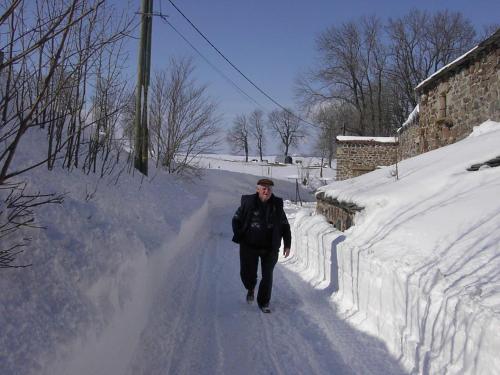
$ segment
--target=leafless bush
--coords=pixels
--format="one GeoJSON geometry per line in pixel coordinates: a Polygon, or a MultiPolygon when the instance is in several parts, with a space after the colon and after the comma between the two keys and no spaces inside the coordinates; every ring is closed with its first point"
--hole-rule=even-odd
{"type": "Polygon", "coordinates": [[[30,243],[31,238],[25,237],[21,239],[17,238],[19,229],[30,228],[43,228],[35,220],[34,212],[37,207],[48,204],[62,204],[64,196],[61,194],[54,194],[30,193],[26,191],[26,182],[19,183],[11,183],[0,185],[0,195],[2,204],[0,207],[0,239],[1,243],[8,243],[7,247],[2,246],[0,249],[0,268],[20,268],[28,266],[30,264],[20,265],[14,264],[16,256],[24,250],[22,249],[30,243]]]}
{"type": "Polygon", "coordinates": [[[151,90],[150,138],[151,149],[159,164],[169,172],[178,174],[192,172],[197,168],[193,161],[200,154],[211,151],[219,144],[218,133],[218,117],[216,113],[216,104],[208,97],[205,86],[199,85],[192,78],[194,67],[190,59],[177,60],[172,58],[168,69],[155,73],[151,90]]]}
{"type": "MultiPolygon", "coordinates": [[[[3,236],[12,235],[21,227],[29,227],[34,220],[34,210],[41,205],[62,202],[58,194],[26,194],[26,184],[18,178],[32,169],[45,166],[50,170],[58,164],[67,169],[83,167],[86,171],[98,172],[102,175],[112,170],[111,151],[116,144],[113,139],[116,122],[123,104],[121,95],[123,84],[120,76],[121,42],[133,27],[130,19],[120,14],[104,0],[53,0],[15,1],[0,0],[0,152],[0,189],[8,195],[1,202],[0,210],[3,214],[0,224],[3,236]],[[20,163],[14,161],[23,141],[29,134],[38,137],[37,142],[47,148],[45,153],[20,163]]],[[[0,248],[4,261],[10,264],[18,249],[26,246],[27,241],[21,240],[6,249],[0,248]]]]}

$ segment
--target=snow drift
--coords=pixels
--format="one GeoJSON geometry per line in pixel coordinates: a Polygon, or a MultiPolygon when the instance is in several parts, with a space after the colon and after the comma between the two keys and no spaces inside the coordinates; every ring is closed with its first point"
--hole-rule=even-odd
{"type": "Polygon", "coordinates": [[[310,210],[297,215],[294,226],[295,256],[304,267],[302,275],[319,288],[332,288],[331,297],[347,320],[356,326],[384,340],[393,354],[400,358],[408,369],[416,373],[453,373],[500,374],[500,271],[500,168],[482,168],[476,172],[466,171],[469,166],[500,156],[500,123],[489,121],[476,128],[470,137],[454,144],[402,161],[399,165],[399,180],[394,177],[394,166],[384,168],[354,179],[340,181],[319,189],[332,198],[366,207],[355,219],[355,225],[344,233],[333,230],[323,217],[314,215],[310,210]]]}

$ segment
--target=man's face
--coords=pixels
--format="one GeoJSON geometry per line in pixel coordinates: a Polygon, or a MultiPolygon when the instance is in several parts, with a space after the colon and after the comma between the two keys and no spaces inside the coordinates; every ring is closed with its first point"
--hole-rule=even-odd
{"type": "Polygon", "coordinates": [[[271,186],[267,186],[257,185],[257,191],[259,198],[262,202],[266,202],[271,196],[272,192],[272,188],[271,186]]]}

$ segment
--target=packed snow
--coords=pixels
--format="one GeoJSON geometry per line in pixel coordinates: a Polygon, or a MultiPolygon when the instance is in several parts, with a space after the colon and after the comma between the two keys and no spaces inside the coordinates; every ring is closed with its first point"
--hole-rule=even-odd
{"type": "MultiPolygon", "coordinates": [[[[242,161],[241,157],[206,155],[199,162],[206,168],[200,179],[171,176],[150,166],[150,178],[123,173],[102,179],[76,171],[36,169],[27,175],[30,190],[67,192],[63,206],[42,206],[36,213],[37,221],[48,229],[23,232],[34,240],[17,262],[34,263],[30,268],[1,270],[0,307],[0,374],[109,374],[402,374],[406,373],[499,374],[499,298],[500,168],[484,168],[475,172],[465,171],[468,166],[499,156],[500,124],[489,122],[476,129],[472,136],[460,142],[399,163],[399,180],[394,178],[394,165],[353,179],[324,186],[335,174],[334,168],[321,167],[321,159],[303,159],[302,166],[242,161]],[[271,177],[276,180],[275,194],[286,199],[285,209],[293,229],[292,255],[288,258],[281,257],[275,271],[271,314],[262,314],[256,306],[247,304],[239,276],[238,248],[231,240],[231,218],[242,194],[253,193],[258,177],[271,177]],[[318,187],[332,197],[365,206],[352,227],[342,234],[319,215],[314,215],[314,198],[310,190],[318,187]]],[[[23,144],[23,153],[17,163],[43,152],[42,131],[23,144]]]]}
{"type": "Polygon", "coordinates": [[[364,210],[356,215],[354,225],[344,233],[334,230],[322,217],[303,210],[295,220],[295,262],[304,269],[303,277],[319,289],[332,288],[331,298],[341,315],[355,326],[384,340],[393,354],[413,373],[436,374],[500,374],[500,226],[500,168],[482,168],[478,171],[466,171],[472,165],[500,156],[500,123],[488,121],[475,129],[469,137],[456,143],[401,162],[398,166],[399,179],[395,179],[395,165],[350,180],[340,181],[319,189],[329,197],[363,206],[364,210]]]}

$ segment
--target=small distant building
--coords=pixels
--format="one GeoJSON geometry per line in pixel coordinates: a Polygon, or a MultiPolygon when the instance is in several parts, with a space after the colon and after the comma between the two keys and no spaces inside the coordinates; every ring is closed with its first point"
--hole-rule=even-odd
{"type": "Polygon", "coordinates": [[[418,146],[419,153],[426,152],[453,143],[466,137],[471,133],[474,127],[489,119],[500,122],[500,28],[495,33],[465,54],[441,69],[422,82],[415,88],[419,99],[418,146]]]}
{"type": "Polygon", "coordinates": [[[348,136],[336,136],[337,149],[336,153],[337,165],[336,180],[343,180],[361,175],[373,171],[379,166],[384,166],[391,165],[396,163],[398,142],[395,137],[370,137],[348,136]]]}
{"type": "Polygon", "coordinates": [[[293,164],[293,160],[291,156],[287,155],[288,156],[280,155],[275,157],[275,163],[289,164],[293,164]]]}

